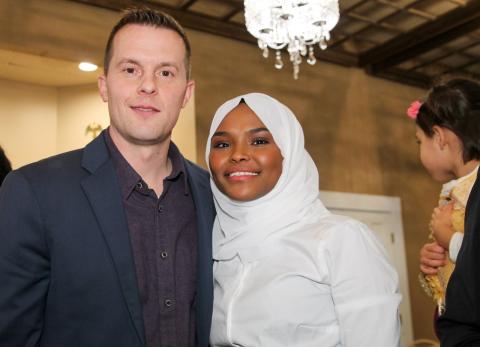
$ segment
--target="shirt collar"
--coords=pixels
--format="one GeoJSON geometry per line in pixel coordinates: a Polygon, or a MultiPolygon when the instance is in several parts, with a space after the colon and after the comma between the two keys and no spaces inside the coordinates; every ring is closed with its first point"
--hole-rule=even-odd
{"type": "MultiPolygon", "coordinates": [[[[112,159],[113,164],[118,177],[121,189],[122,197],[127,199],[134,189],[135,189],[138,182],[144,182],[142,178],[133,168],[123,156],[111,138],[109,128],[103,132],[104,139],[112,159]]],[[[174,181],[178,179],[182,179],[185,195],[190,194],[186,170],[183,158],[177,146],[171,141],[168,152],[168,157],[172,164],[172,169],[171,174],[164,179],[165,180],[174,181]]]]}
{"type": "Polygon", "coordinates": [[[190,192],[184,160],[177,146],[171,141],[169,146],[168,157],[171,161],[172,165],[172,171],[170,175],[164,179],[173,181],[177,179],[182,179],[183,184],[184,188],[184,194],[188,196],[190,192]]]}

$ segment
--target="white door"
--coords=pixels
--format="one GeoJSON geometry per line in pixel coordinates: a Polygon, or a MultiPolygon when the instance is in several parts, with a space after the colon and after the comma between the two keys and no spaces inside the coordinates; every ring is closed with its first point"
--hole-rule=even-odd
{"type": "Polygon", "coordinates": [[[408,346],[413,340],[413,334],[412,327],[408,280],[406,268],[406,256],[404,243],[403,230],[401,215],[400,198],[394,197],[346,193],[325,191],[321,191],[320,194],[322,201],[329,210],[333,213],[344,215],[354,218],[368,225],[375,233],[384,246],[389,255],[391,260],[399,275],[400,283],[400,291],[402,295],[402,301],[400,305],[400,318],[402,323],[401,332],[401,346],[408,346]]]}

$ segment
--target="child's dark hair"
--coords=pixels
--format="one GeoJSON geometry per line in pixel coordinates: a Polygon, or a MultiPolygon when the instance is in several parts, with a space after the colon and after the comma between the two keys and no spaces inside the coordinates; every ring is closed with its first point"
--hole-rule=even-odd
{"type": "Polygon", "coordinates": [[[480,159],[480,84],[475,81],[467,79],[456,78],[436,85],[429,91],[426,101],[421,105],[416,120],[417,125],[421,128],[428,137],[432,137],[434,133],[433,127],[438,126],[449,129],[459,138],[463,146],[463,161],[467,162],[474,159],[480,159]]]}
{"type": "Polygon", "coordinates": [[[0,146],[0,186],[1,186],[4,179],[8,173],[12,170],[10,162],[6,156],[3,149],[0,146]]]}

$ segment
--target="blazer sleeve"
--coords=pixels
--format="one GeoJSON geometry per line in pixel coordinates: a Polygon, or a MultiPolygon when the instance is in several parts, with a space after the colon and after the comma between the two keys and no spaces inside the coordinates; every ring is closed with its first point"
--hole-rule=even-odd
{"type": "Polygon", "coordinates": [[[467,347],[480,346],[480,233],[480,220],[478,217],[480,213],[480,182],[478,177],[469,198],[466,210],[464,239],[460,248],[455,269],[449,281],[446,293],[446,311],[437,321],[437,329],[440,339],[442,347],[467,347]]]}
{"type": "Polygon", "coordinates": [[[26,178],[17,170],[8,175],[0,190],[0,277],[1,281],[0,290],[0,346],[19,347],[34,346],[38,344],[41,335],[44,322],[44,311],[50,276],[50,265],[44,225],[42,219],[39,202],[26,178]]]}

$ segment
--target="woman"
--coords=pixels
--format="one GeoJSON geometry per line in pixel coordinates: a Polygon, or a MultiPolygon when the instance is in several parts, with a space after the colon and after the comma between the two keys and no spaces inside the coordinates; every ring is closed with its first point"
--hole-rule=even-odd
{"type": "Polygon", "coordinates": [[[206,157],[212,177],[211,183],[217,211],[213,234],[214,273],[214,307],[210,342],[212,346],[347,346],[390,347],[399,345],[398,307],[400,299],[397,274],[388,261],[384,249],[366,226],[352,219],[331,214],[319,199],[318,172],[313,161],[305,149],[302,129],[292,112],[285,106],[267,95],[253,93],[234,98],[220,107],[214,116],[207,145],[206,157]]]}

